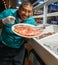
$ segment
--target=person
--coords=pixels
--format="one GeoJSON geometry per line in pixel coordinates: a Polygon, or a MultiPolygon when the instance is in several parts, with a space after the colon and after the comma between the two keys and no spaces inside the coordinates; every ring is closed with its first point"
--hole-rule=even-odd
{"type": "Polygon", "coordinates": [[[0,65],[11,65],[9,64],[16,65],[23,65],[24,58],[25,54],[25,48],[24,44],[25,42],[24,38],[13,33],[12,29],[11,29],[13,25],[20,23],[24,23],[29,24],[36,25],[36,22],[32,16],[32,5],[28,2],[22,2],[22,3],[19,7],[19,9],[10,8],[6,10],[4,10],[4,11],[0,13],[0,20],[2,20],[3,24],[2,31],[0,37],[0,65]],[[11,21],[15,21],[13,22],[11,24],[11,21]]]}

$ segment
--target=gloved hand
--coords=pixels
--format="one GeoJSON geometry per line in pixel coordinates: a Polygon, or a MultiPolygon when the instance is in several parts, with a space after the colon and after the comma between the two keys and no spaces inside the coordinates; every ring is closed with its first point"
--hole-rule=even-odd
{"type": "Polygon", "coordinates": [[[7,17],[3,19],[2,18],[2,23],[5,24],[14,24],[15,20],[15,17],[11,16],[9,16],[7,17]]]}

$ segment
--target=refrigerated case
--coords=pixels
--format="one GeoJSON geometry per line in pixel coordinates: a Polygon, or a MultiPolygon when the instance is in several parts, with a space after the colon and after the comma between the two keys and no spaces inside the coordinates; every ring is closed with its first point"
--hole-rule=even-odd
{"type": "MultiPolygon", "coordinates": [[[[31,44],[33,48],[37,54],[43,61],[45,63],[45,65],[58,65],[58,25],[50,25],[46,27],[46,29],[44,29],[44,31],[42,35],[44,35],[45,34],[45,36],[41,36],[41,39],[39,35],[38,37],[34,38],[31,39],[31,40],[29,40],[29,44],[31,44]],[[54,32],[53,34],[52,32],[54,32]],[[49,33],[49,34],[48,33],[49,33]],[[51,33],[52,33],[52,34],[51,33]]],[[[43,64],[42,65],[43,65],[43,64]]]]}

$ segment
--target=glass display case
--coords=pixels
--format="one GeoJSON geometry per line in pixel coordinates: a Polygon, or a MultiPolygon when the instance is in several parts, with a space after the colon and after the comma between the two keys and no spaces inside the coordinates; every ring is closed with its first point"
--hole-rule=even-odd
{"type": "MultiPolygon", "coordinates": [[[[54,24],[58,24],[58,1],[56,0],[44,0],[42,4],[40,4],[36,5],[33,9],[35,11],[36,9],[37,13],[36,11],[37,14],[34,14],[34,18],[37,19],[38,22],[38,19],[42,20],[43,25],[48,24],[46,23],[54,24]],[[50,21],[51,19],[51,23],[50,21]],[[54,20],[53,21],[53,19],[54,19],[54,20]]],[[[39,22],[41,22],[40,20],[39,22]]]]}

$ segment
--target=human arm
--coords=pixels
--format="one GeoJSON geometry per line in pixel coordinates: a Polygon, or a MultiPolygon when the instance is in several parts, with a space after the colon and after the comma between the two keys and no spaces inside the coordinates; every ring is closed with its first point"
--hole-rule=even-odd
{"type": "Polygon", "coordinates": [[[3,11],[0,13],[0,20],[2,20],[2,23],[4,24],[8,23],[6,24],[10,24],[14,22],[15,21],[15,17],[12,16],[13,12],[13,10],[12,9],[8,9],[3,11]]]}

